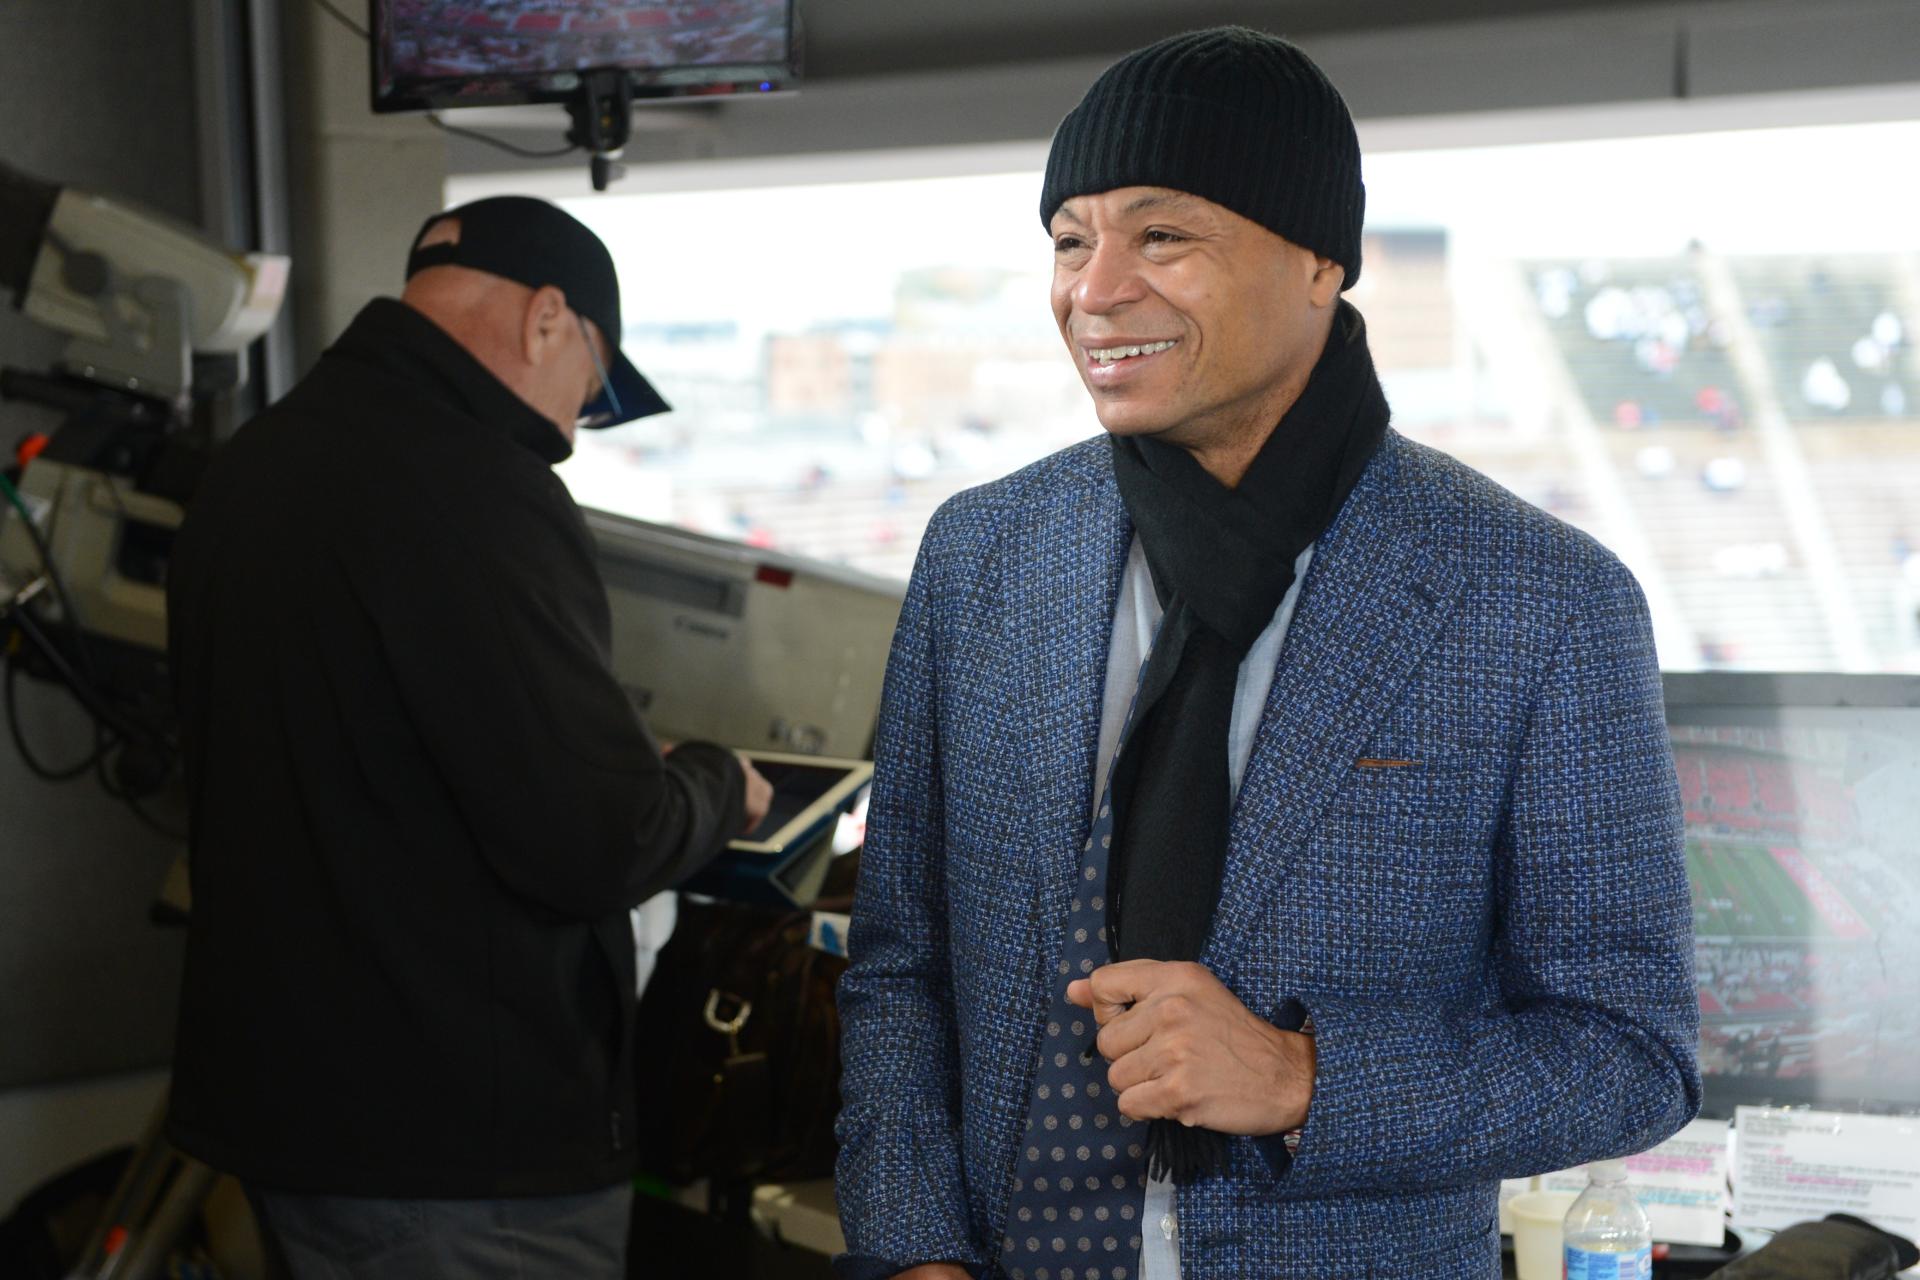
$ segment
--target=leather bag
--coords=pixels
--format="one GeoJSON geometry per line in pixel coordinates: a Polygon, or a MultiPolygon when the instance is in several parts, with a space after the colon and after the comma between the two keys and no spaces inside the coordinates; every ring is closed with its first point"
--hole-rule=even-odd
{"type": "Polygon", "coordinates": [[[831,1177],[835,1153],[832,1129],[839,1103],[839,1020],[833,990],[847,962],[809,945],[810,911],[781,912],[727,903],[682,899],[678,923],[639,1005],[635,1066],[641,1169],[677,1186],[704,1178],[723,1184],[831,1177]]]}

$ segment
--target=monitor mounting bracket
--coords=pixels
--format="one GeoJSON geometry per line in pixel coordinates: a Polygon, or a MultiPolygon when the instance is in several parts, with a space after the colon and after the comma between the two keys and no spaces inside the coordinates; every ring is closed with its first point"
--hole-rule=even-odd
{"type": "Polygon", "coordinates": [[[611,181],[623,175],[625,168],[615,163],[621,156],[630,134],[632,94],[629,78],[622,70],[598,69],[581,74],[579,92],[565,104],[573,124],[566,139],[590,152],[590,175],[595,191],[605,191],[611,181]]]}

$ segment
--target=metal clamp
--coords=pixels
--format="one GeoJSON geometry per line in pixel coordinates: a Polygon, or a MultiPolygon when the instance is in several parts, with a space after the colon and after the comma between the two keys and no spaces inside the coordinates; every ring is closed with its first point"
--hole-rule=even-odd
{"type": "Polygon", "coordinates": [[[713,1031],[730,1036],[736,1036],[749,1018],[752,1008],[751,1002],[714,988],[710,990],[703,1014],[706,1023],[713,1031]],[[732,1001],[738,1006],[736,1014],[729,1020],[722,1020],[719,1016],[720,1003],[723,998],[732,1001]]]}
{"type": "Polygon", "coordinates": [[[752,1002],[714,988],[710,992],[703,1015],[706,1023],[713,1030],[728,1037],[730,1053],[737,1058],[740,1054],[738,1034],[747,1021],[752,1010],[752,1002]],[[733,1001],[737,1006],[737,1011],[731,1019],[723,1021],[719,1016],[719,1006],[723,998],[733,1001]]]}

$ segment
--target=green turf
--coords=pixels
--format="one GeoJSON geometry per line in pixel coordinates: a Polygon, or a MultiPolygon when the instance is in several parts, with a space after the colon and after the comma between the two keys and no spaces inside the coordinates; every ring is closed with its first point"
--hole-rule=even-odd
{"type": "Polygon", "coordinates": [[[1687,841],[1687,866],[1695,907],[1696,933],[1741,938],[1802,937],[1820,940],[1836,936],[1791,878],[1772,857],[1765,843],[1717,837],[1711,840],[1713,855],[1706,852],[1707,841],[1697,837],[1687,841]],[[1733,908],[1707,908],[1703,904],[1715,899],[1731,900],[1733,908]],[[1738,919],[1743,912],[1751,916],[1750,922],[1738,919]],[[1788,923],[1788,916],[1798,917],[1794,923],[1788,923]]]}

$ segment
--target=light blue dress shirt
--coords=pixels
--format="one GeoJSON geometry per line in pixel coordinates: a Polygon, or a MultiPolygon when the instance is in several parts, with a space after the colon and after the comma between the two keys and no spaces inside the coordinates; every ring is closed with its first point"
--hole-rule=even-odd
{"type": "MultiPolygon", "coordinates": [[[[1141,666],[1163,612],[1156,595],[1139,537],[1131,545],[1115,613],[1104,692],[1095,783],[1089,811],[1096,810],[1134,694],[1141,666]]],[[[1295,579],[1276,610],[1274,618],[1249,651],[1239,669],[1229,731],[1228,755],[1231,795],[1238,796],[1285,637],[1314,550],[1311,545],[1295,560],[1295,579]]],[[[1169,1180],[1153,1179],[1144,1192],[1139,1280],[1180,1280],[1175,1188],[1169,1180]]]]}

